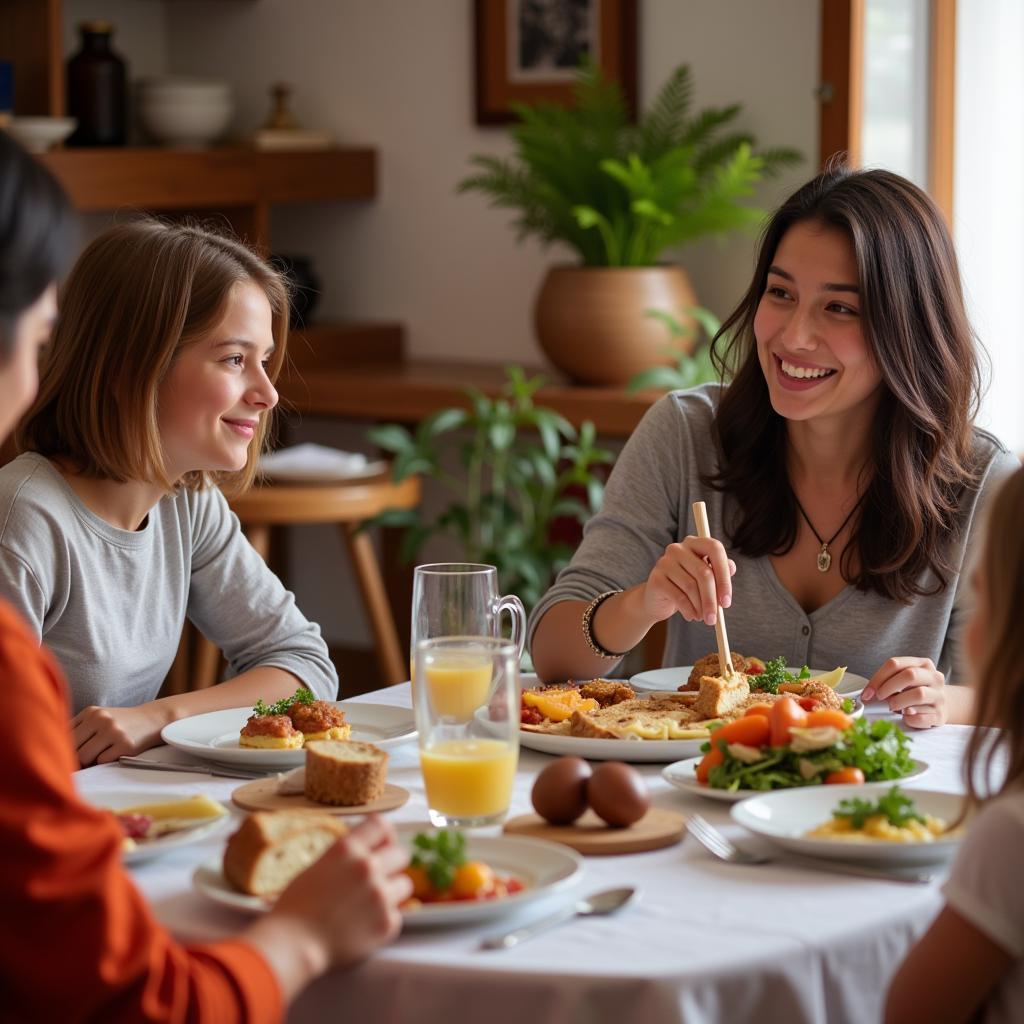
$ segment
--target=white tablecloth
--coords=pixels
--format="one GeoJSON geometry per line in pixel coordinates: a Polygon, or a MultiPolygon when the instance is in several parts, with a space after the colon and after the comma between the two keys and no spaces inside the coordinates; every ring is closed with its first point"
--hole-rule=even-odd
{"type": "MultiPolygon", "coordinates": [[[[552,910],[555,897],[494,923],[456,929],[409,932],[355,971],[330,975],[312,985],[291,1009],[290,1021],[415,1021],[419,1024],[486,1021],[490,1024],[612,1024],[678,1022],[877,1022],[889,979],[911,943],[924,931],[942,903],[938,887],[902,884],[792,868],[779,863],[743,867],[715,861],[690,839],[667,849],[635,855],[589,858],[574,896],[625,884],[640,885],[641,899],[612,917],[575,920],[506,952],[479,951],[479,938],[552,910]]],[[[220,852],[224,834],[134,867],[131,872],[161,921],[183,939],[204,940],[235,934],[246,922],[246,916],[210,902],[190,887],[193,867],[220,852]]],[[[169,791],[205,792],[226,803],[241,781],[105,765],[77,773],[79,790],[90,797],[112,790],[164,788],[169,791]]],[[[930,763],[930,770],[909,786],[961,792],[960,760],[970,727],[950,726],[912,735],[913,755],[930,763]]],[[[656,805],[701,813],[736,837],[744,833],[728,819],[728,805],[677,792],[660,778],[660,765],[641,766],[656,805]]],[[[391,750],[389,780],[411,790],[411,801],[391,816],[397,821],[426,822],[425,803],[415,742],[391,750]]],[[[523,750],[511,813],[528,812],[531,778],[549,757],[523,750]]],[[[409,689],[406,683],[358,699],[408,707],[409,689]]]]}

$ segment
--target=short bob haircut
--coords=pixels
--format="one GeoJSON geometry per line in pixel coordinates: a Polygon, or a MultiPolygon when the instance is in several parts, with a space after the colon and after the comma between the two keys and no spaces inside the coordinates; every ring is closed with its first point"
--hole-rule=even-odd
{"type": "Polygon", "coordinates": [[[253,282],[263,290],[271,306],[274,347],[267,373],[275,381],[285,358],[289,315],[288,288],[281,276],[241,242],[203,227],[144,218],[108,228],[87,247],[73,267],[61,296],[61,314],[41,375],[38,398],[25,417],[18,437],[20,448],[64,459],[83,475],[122,482],[137,480],[157,482],[171,491],[178,485],[198,489],[212,481],[231,495],[247,488],[255,476],[258,458],[270,429],[270,413],[262,417],[243,470],[232,473],[189,472],[177,481],[168,480],[158,428],[158,390],[180,349],[206,336],[223,318],[229,293],[237,283],[253,282]]]}
{"type": "Polygon", "coordinates": [[[13,353],[15,324],[22,313],[37,301],[44,291],[62,275],[69,261],[74,230],[74,220],[70,205],[60,186],[49,171],[5,133],[0,130],[0,365],[4,364],[13,353]]]}
{"type": "Polygon", "coordinates": [[[963,526],[959,510],[962,489],[977,484],[980,450],[973,420],[978,407],[981,378],[976,341],[967,317],[954,247],[938,208],[923,191],[904,178],[884,170],[853,171],[836,164],[797,190],[773,215],[762,236],[750,289],[713,339],[713,357],[723,376],[734,375],[717,408],[714,429],[721,455],[719,471],[704,482],[734,497],[738,521],[727,528],[732,546],[749,557],[786,554],[797,540],[798,513],[787,470],[786,422],[774,412],[756,350],[754,320],[778,245],[790,227],[807,222],[840,231],[850,241],[858,266],[862,329],[882,375],[882,398],[873,423],[872,458],[862,504],[840,562],[844,578],[858,588],[902,602],[946,588],[954,572],[947,556],[951,537],[963,526]]]}

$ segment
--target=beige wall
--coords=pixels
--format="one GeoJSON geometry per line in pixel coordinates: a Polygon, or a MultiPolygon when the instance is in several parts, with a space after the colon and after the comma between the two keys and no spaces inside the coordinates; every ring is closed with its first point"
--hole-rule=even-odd
{"type": "MultiPolygon", "coordinates": [[[[380,152],[381,189],[375,204],[278,210],[273,224],[278,248],[311,254],[325,282],[324,315],[394,317],[406,323],[411,352],[424,356],[532,362],[541,360],[530,327],[532,299],[547,265],[568,253],[543,251],[533,242],[517,246],[505,212],[487,209],[483,197],[454,195],[471,153],[505,154],[509,149],[506,131],[474,125],[471,0],[257,0],[253,2],[177,2],[166,6],[169,68],[175,72],[224,76],[236,84],[239,129],[253,128],[267,113],[267,84],[280,77],[295,84],[295,111],[307,125],[329,127],[342,142],[376,145],[380,152]]],[[[693,65],[700,104],[744,103],[743,125],[771,145],[792,145],[811,155],[817,149],[815,87],[818,55],[818,0],[640,0],[641,100],[651,97],[677,62],[693,65]]],[[[740,293],[750,268],[750,238],[741,238],[723,246],[713,242],[694,248],[683,257],[704,303],[722,315],[740,293]]],[[[764,189],[767,204],[809,176],[809,164],[764,189]]]]}

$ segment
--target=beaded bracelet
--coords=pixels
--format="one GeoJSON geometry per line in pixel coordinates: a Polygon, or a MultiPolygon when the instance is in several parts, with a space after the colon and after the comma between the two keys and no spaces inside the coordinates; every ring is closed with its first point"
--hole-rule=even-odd
{"type": "Polygon", "coordinates": [[[614,652],[605,648],[597,642],[593,635],[592,628],[593,617],[600,606],[607,599],[623,592],[620,588],[599,594],[588,604],[582,615],[582,629],[584,640],[591,651],[599,657],[609,660],[618,660],[625,656],[626,652],[614,652]]]}

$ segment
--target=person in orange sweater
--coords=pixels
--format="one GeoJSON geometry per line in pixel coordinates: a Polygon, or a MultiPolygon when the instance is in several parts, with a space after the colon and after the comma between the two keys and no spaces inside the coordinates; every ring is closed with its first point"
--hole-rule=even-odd
{"type": "MultiPolygon", "coordinates": [[[[282,1019],[288,1002],[307,982],[328,969],[352,965],[395,936],[400,928],[399,904],[411,894],[411,884],[403,871],[407,858],[388,824],[372,816],[355,828],[285,890],[272,911],[230,941],[183,947],[157,922],[121,864],[122,833],[113,816],[88,805],[77,796],[71,777],[78,765],[68,726],[69,704],[62,672],[11,607],[0,603],[0,679],[3,685],[0,737],[5,769],[0,774],[0,1021],[104,1021],[270,1022],[282,1019]]],[[[72,217],[66,198],[49,172],[0,131],[0,442],[7,436],[36,393],[38,356],[56,320],[56,281],[70,252],[72,217]]]]}

